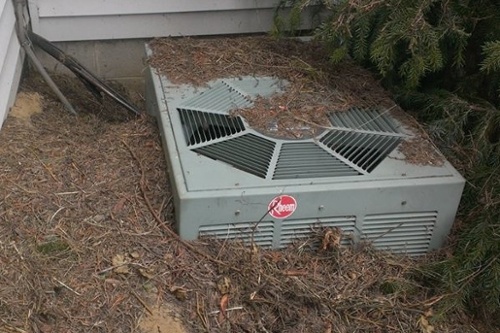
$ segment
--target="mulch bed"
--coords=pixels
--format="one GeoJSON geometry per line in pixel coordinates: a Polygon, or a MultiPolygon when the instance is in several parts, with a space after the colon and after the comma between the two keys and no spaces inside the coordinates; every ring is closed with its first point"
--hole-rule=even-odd
{"type": "Polygon", "coordinates": [[[0,300],[0,332],[140,332],[137,323],[153,304],[172,303],[190,332],[432,332],[432,324],[438,332],[477,332],[465,318],[434,322],[432,308],[441,299],[411,279],[416,261],[373,251],[370,246],[339,248],[337,230],[318,230],[315,235],[281,251],[266,250],[240,244],[206,239],[189,243],[180,241],[171,228],[173,208],[163,152],[156,123],[147,115],[132,119],[121,109],[106,100],[103,107],[73,79],[59,76],[56,81],[80,113],[76,117],[68,115],[38,77],[29,77],[23,84],[22,91],[41,93],[44,98],[44,112],[32,117],[30,124],[9,116],[0,133],[0,300]]]}

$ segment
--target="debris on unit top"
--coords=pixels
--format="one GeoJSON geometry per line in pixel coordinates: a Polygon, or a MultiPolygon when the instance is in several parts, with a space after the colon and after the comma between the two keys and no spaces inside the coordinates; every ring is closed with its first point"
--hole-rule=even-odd
{"type": "Polygon", "coordinates": [[[388,113],[412,131],[416,135],[401,145],[401,150],[404,154],[408,163],[423,165],[441,165],[444,159],[432,146],[431,140],[415,119],[404,112],[392,99],[389,93],[383,89],[373,74],[348,59],[337,65],[333,65],[329,60],[328,51],[318,42],[305,42],[289,39],[276,39],[269,37],[219,37],[217,38],[163,38],[153,40],[150,44],[152,55],[149,59],[149,64],[175,84],[190,84],[200,87],[215,79],[248,76],[272,76],[287,82],[283,94],[276,94],[268,98],[257,98],[251,108],[233,110],[232,115],[242,116],[254,129],[273,136],[291,139],[311,138],[318,135],[331,125],[328,119],[328,113],[345,111],[353,107],[362,108],[378,108],[384,113],[388,113]]]}

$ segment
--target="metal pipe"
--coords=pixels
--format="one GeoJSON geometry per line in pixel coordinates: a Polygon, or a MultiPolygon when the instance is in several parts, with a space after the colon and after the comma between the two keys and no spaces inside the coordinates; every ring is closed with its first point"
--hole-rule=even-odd
{"type": "Polygon", "coordinates": [[[48,85],[53,91],[66,108],[71,114],[75,115],[77,114],[73,107],[56,85],[47,72],[35,54],[31,47],[31,43],[26,36],[26,30],[24,26],[23,11],[24,0],[13,0],[14,4],[16,20],[17,28],[17,33],[19,41],[29,58],[35,67],[42,76],[45,81],[48,85]]]}

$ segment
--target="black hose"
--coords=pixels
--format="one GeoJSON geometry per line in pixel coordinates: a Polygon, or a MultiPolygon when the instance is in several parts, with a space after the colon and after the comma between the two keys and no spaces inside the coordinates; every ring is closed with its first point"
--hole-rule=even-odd
{"type": "Polygon", "coordinates": [[[103,92],[125,108],[137,115],[140,113],[138,109],[124,98],[118,92],[95,76],[75,59],[65,53],[52,43],[44,38],[28,30],[28,37],[34,45],[39,47],[48,54],[61,63],[74,73],[78,78],[84,82],[87,88],[95,95],[99,92],[103,92]]]}

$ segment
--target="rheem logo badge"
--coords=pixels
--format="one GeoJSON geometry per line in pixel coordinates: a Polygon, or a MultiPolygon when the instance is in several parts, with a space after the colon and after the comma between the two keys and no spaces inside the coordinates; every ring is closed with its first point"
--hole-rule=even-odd
{"type": "Polygon", "coordinates": [[[268,207],[268,211],[271,216],[277,219],[284,219],[290,217],[295,211],[297,207],[297,202],[295,198],[291,196],[287,195],[281,195],[276,197],[269,203],[268,207]]]}

